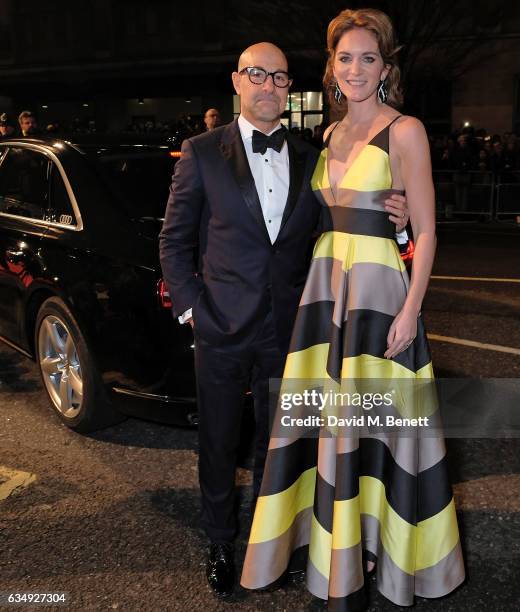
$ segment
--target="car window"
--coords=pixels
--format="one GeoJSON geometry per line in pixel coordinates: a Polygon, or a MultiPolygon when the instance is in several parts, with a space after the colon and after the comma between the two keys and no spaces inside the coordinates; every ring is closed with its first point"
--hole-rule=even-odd
{"type": "Polygon", "coordinates": [[[41,220],[45,218],[48,199],[48,174],[49,160],[41,153],[25,148],[11,147],[0,168],[0,212],[41,220]]]}
{"type": "Polygon", "coordinates": [[[64,181],[56,164],[51,162],[50,181],[50,194],[49,219],[55,222],[73,226],[76,222],[74,213],[64,181]]]}
{"type": "Polygon", "coordinates": [[[175,161],[166,153],[103,155],[99,156],[95,161],[97,172],[111,192],[119,201],[133,218],[150,217],[160,218],[164,217],[175,161]]]}

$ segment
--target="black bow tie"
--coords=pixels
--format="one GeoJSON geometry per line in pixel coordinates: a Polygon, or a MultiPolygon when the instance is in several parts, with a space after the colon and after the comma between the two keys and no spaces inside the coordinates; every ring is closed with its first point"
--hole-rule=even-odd
{"type": "Polygon", "coordinates": [[[252,143],[253,152],[264,154],[268,148],[272,148],[278,152],[280,152],[283,146],[286,136],[286,129],[282,126],[281,128],[269,135],[269,136],[257,130],[253,130],[252,143]]]}

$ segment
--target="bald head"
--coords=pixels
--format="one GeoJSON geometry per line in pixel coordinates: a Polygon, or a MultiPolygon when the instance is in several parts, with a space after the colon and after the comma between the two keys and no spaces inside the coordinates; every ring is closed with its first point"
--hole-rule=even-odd
{"type": "Polygon", "coordinates": [[[281,72],[288,73],[288,64],[284,53],[274,44],[267,42],[260,42],[249,47],[240,55],[237,71],[232,74],[233,84],[236,92],[240,97],[240,103],[241,115],[261,131],[268,133],[280,124],[280,117],[284,111],[287,101],[289,88],[286,78],[284,86],[274,85],[275,73],[281,72]],[[251,75],[247,71],[241,72],[248,67],[261,68],[264,72],[265,79],[262,83],[258,77],[251,79],[251,75]]]}
{"type": "Polygon", "coordinates": [[[288,67],[287,60],[284,54],[280,48],[273,44],[268,42],[261,42],[250,46],[240,55],[238,63],[238,71],[239,71],[248,66],[259,66],[264,67],[264,63],[272,63],[278,66],[277,70],[282,70],[287,71],[288,67]]]}

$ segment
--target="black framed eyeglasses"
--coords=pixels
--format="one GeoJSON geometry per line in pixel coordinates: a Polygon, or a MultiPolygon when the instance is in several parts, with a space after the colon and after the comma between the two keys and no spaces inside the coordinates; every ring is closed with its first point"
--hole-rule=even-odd
{"type": "Polygon", "coordinates": [[[269,72],[260,67],[252,66],[248,66],[239,71],[239,74],[247,73],[249,79],[251,83],[259,85],[263,84],[270,75],[275,86],[281,88],[286,88],[290,86],[292,80],[289,74],[285,71],[279,71],[269,72]]]}

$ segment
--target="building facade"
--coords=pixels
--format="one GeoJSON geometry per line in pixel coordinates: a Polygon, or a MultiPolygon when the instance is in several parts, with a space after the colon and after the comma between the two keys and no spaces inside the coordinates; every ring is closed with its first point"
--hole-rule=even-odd
{"type": "MultiPolygon", "coordinates": [[[[74,0],[48,0],[44,3],[34,0],[1,0],[0,5],[0,109],[16,113],[26,108],[36,111],[42,125],[52,121],[94,120],[100,129],[119,130],[135,121],[167,122],[182,114],[202,115],[206,107],[218,107],[226,121],[238,113],[230,78],[240,51],[254,42],[268,39],[286,50],[294,77],[293,93],[283,120],[290,126],[311,127],[323,119],[329,119],[320,84],[325,62],[325,37],[327,24],[345,5],[334,0],[240,2],[229,0],[218,3],[202,0],[182,4],[168,0],[74,0]]],[[[437,21],[430,15],[417,13],[419,4],[395,0],[370,3],[391,13],[404,44],[407,93],[405,111],[418,115],[434,131],[451,131],[468,122],[491,133],[520,129],[520,4],[515,0],[500,2],[439,0],[420,10],[437,10],[437,21]],[[460,66],[454,49],[458,48],[462,59],[473,59],[460,66]],[[437,31],[427,28],[435,22],[437,31]]],[[[362,6],[362,2],[349,2],[350,7],[362,6]]]]}

